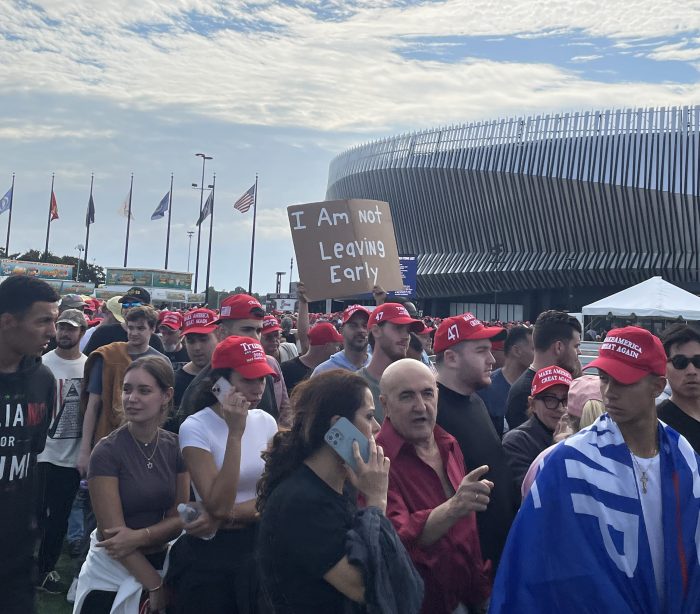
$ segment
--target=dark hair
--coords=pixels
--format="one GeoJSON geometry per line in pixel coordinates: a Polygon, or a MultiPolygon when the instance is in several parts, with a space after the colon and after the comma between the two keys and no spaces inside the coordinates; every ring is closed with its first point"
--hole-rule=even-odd
{"type": "Polygon", "coordinates": [[[665,329],[661,334],[661,338],[667,357],[670,357],[671,346],[684,344],[693,341],[700,343],[700,329],[696,326],[683,323],[676,323],[665,329]]]}
{"type": "Polygon", "coordinates": [[[533,334],[533,329],[523,326],[516,326],[508,330],[508,333],[504,343],[504,354],[509,354],[514,345],[528,338],[528,336],[533,334]]]}
{"type": "Polygon", "coordinates": [[[54,288],[44,281],[27,275],[12,275],[0,284],[0,314],[7,313],[22,317],[29,311],[35,302],[47,302],[52,303],[60,301],[60,297],[54,288]]]}
{"type": "Polygon", "coordinates": [[[409,347],[414,351],[422,353],[423,349],[422,343],[419,337],[413,332],[409,332],[409,347]]]}
{"type": "MultiPolygon", "coordinates": [[[[211,390],[220,377],[229,380],[233,371],[231,368],[224,368],[222,369],[212,369],[208,375],[197,382],[193,390],[191,406],[192,410],[186,415],[191,415],[207,407],[211,407],[219,401],[211,390]]],[[[182,419],[188,417],[183,414],[182,419]]]]}
{"type": "MultiPolygon", "coordinates": [[[[374,350],[376,341],[374,336],[371,330],[369,331],[368,332],[368,344],[372,350],[374,350]]],[[[380,326],[385,323],[380,323],[376,326],[380,326]]]]}
{"type": "Polygon", "coordinates": [[[548,310],[540,314],[535,323],[533,333],[533,339],[535,350],[544,351],[548,350],[551,345],[557,341],[568,342],[573,338],[574,332],[582,333],[582,328],[580,322],[574,317],[565,312],[554,310],[548,310]]]}
{"type": "Polygon", "coordinates": [[[127,322],[134,322],[138,320],[145,320],[147,324],[151,329],[155,329],[158,321],[158,317],[155,311],[152,307],[145,305],[141,305],[129,309],[124,317],[127,322]]]}
{"type": "Polygon", "coordinates": [[[337,415],[353,421],[356,412],[362,405],[369,386],[363,378],[351,372],[338,369],[320,374],[299,384],[295,387],[291,398],[294,420],[291,430],[278,432],[274,437],[270,448],[261,455],[266,464],[263,474],[257,485],[257,509],[261,512],[274,489],[295,470],[310,456],[324,445],[324,436],[330,427],[331,418],[337,415]]]}
{"type": "MultiPolygon", "coordinates": [[[[145,371],[153,377],[161,391],[165,392],[175,385],[172,365],[169,360],[159,356],[149,355],[151,356],[144,356],[133,361],[128,365],[124,373],[124,377],[131,371],[141,369],[145,371]]],[[[172,398],[171,400],[164,413],[167,414],[172,407],[172,398]]]]}

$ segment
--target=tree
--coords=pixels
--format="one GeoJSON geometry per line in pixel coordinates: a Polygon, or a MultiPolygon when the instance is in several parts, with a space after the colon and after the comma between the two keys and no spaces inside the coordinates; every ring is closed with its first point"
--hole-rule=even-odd
{"type": "MultiPolygon", "coordinates": [[[[73,265],[76,271],[78,266],[79,258],[72,256],[58,256],[50,252],[44,257],[43,251],[33,249],[21,254],[11,254],[11,258],[22,261],[39,262],[43,262],[59,264],[73,265]]],[[[80,278],[76,281],[80,281],[102,285],[105,283],[106,275],[104,268],[98,265],[87,263],[84,259],[80,261],[80,278]]],[[[4,248],[0,248],[3,258],[4,256],[4,248]]]]}

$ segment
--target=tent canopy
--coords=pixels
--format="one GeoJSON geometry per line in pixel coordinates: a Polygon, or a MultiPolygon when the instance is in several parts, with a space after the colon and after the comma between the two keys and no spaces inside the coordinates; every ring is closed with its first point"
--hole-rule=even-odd
{"type": "Polygon", "coordinates": [[[700,320],[700,298],[664,280],[657,276],[605,298],[583,307],[582,312],[585,316],[604,316],[611,313],[615,316],[629,316],[634,313],[637,317],[675,318],[682,317],[688,320],[700,320]]]}

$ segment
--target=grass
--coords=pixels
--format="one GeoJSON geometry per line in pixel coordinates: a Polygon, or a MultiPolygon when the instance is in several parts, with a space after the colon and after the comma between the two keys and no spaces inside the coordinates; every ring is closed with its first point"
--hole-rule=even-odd
{"type": "Polygon", "coordinates": [[[61,582],[66,585],[64,592],[56,595],[51,595],[41,591],[37,591],[37,614],[72,614],[73,604],[66,602],[66,593],[73,577],[74,569],[74,564],[65,549],[56,565],[56,569],[61,577],[61,582]]]}

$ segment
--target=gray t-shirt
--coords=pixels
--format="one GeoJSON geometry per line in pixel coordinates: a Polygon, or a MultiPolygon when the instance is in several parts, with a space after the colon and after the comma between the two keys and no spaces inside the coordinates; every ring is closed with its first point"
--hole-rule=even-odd
{"type": "Polygon", "coordinates": [[[374,399],[375,409],[375,418],[380,425],[383,422],[384,416],[384,409],[380,399],[380,388],[379,381],[367,372],[367,367],[364,367],[356,371],[356,374],[360,376],[367,381],[374,399]]]}
{"type": "Polygon", "coordinates": [[[118,477],[119,492],[125,525],[134,530],[148,527],[161,521],[174,504],[177,490],[177,474],[184,473],[186,469],[180,450],[177,435],[159,428],[157,441],[145,446],[134,439],[128,429],[128,425],[124,425],[99,441],[91,454],[88,471],[88,479],[100,476],[118,477]],[[150,461],[152,468],[146,467],[150,461]]]}

